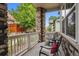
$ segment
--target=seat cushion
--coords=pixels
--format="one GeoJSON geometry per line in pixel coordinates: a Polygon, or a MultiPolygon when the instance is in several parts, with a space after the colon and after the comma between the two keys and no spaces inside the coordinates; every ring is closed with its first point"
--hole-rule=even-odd
{"type": "Polygon", "coordinates": [[[46,40],[45,42],[45,46],[50,46],[50,44],[49,40],[46,40]]]}
{"type": "Polygon", "coordinates": [[[41,52],[50,56],[54,55],[52,54],[51,53],[51,49],[45,49],[48,48],[51,48],[48,46],[44,46],[47,47],[45,48],[42,48],[41,52]]]}

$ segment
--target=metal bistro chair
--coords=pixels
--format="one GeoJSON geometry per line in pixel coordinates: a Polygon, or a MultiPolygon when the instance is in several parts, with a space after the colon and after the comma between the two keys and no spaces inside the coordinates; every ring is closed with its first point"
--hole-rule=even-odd
{"type": "Polygon", "coordinates": [[[39,52],[39,56],[41,56],[41,54],[48,56],[53,56],[58,55],[59,46],[60,46],[62,38],[63,37],[59,35],[59,36],[56,37],[55,35],[54,39],[56,39],[49,43],[53,44],[51,43],[56,42],[58,46],[55,53],[52,54],[51,51],[51,49],[55,49],[51,47],[54,47],[52,46],[40,46],[41,48],[39,52]]]}

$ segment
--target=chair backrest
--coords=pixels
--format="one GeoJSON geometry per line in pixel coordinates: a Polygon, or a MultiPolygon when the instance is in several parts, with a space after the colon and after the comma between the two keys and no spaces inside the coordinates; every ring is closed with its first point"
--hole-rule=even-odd
{"type": "Polygon", "coordinates": [[[57,40],[58,36],[58,35],[59,34],[55,33],[54,32],[52,41],[57,40]]]}
{"type": "Polygon", "coordinates": [[[57,35],[57,40],[53,40],[51,48],[51,53],[56,53],[58,50],[60,46],[62,40],[62,36],[61,35],[57,35]]]}
{"type": "Polygon", "coordinates": [[[57,52],[58,48],[58,43],[57,45],[56,41],[53,41],[51,47],[51,54],[55,54],[57,52]]]}
{"type": "Polygon", "coordinates": [[[59,39],[57,41],[58,46],[60,46],[62,40],[62,36],[59,36],[59,39]]]}

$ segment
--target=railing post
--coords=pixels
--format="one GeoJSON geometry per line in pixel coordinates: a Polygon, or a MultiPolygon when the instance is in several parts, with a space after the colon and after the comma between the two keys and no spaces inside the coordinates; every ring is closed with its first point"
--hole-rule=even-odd
{"type": "Polygon", "coordinates": [[[28,45],[28,49],[30,49],[31,45],[30,40],[30,33],[28,33],[27,36],[28,45]]]}
{"type": "Polygon", "coordinates": [[[11,48],[10,46],[11,50],[11,56],[13,52],[12,45],[12,39],[11,42],[11,48]]]}
{"type": "Polygon", "coordinates": [[[14,40],[14,52],[16,55],[16,40],[14,40]]]}

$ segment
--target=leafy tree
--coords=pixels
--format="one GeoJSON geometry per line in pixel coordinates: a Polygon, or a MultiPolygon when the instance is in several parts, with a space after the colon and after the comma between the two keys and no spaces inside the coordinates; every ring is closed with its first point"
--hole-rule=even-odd
{"type": "Polygon", "coordinates": [[[55,16],[50,16],[49,19],[50,20],[56,21],[57,19],[57,17],[55,16]]]}
{"type": "Polygon", "coordinates": [[[10,12],[13,16],[15,18],[16,22],[19,22],[21,26],[22,27],[27,31],[28,30],[36,28],[35,27],[35,12],[36,10],[31,3],[23,3],[18,6],[17,7],[14,11],[13,8],[10,12]]]}
{"type": "MultiPolygon", "coordinates": [[[[59,18],[55,16],[51,16],[48,18],[50,19],[48,20],[53,22],[53,31],[55,31],[55,21],[59,18]]],[[[52,27],[51,26],[51,28],[52,28],[52,27]]]]}
{"type": "Polygon", "coordinates": [[[51,32],[52,31],[51,26],[50,24],[47,28],[47,31],[51,32]]]}

